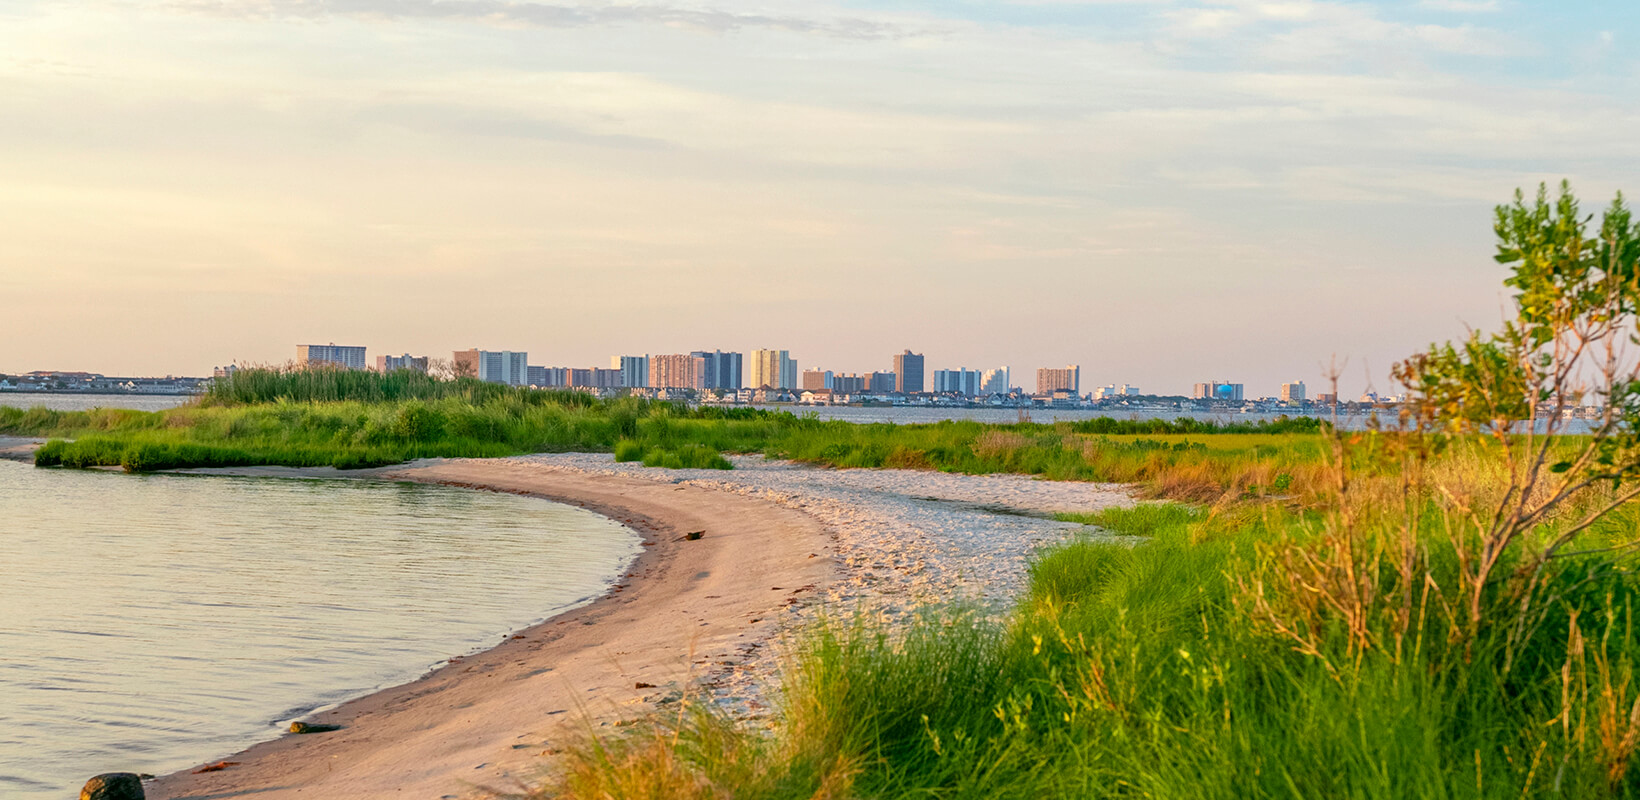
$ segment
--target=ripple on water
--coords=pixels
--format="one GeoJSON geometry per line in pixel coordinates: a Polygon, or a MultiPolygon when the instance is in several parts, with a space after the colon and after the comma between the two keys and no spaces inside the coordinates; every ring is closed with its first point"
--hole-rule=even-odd
{"type": "Polygon", "coordinates": [[[441,660],[495,644],[507,633],[599,595],[639,550],[636,533],[591,512],[530,498],[409,484],[116,474],[36,469],[0,461],[0,796],[11,798],[69,797],[88,776],[104,771],[170,772],[272,737],[290,719],[381,687],[410,680],[441,660]]]}

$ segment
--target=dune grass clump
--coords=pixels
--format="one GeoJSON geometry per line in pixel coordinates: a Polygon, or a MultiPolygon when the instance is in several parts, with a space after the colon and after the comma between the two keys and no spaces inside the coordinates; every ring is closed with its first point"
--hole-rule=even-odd
{"type": "Polygon", "coordinates": [[[641,461],[644,456],[644,448],[641,443],[630,439],[622,439],[614,446],[613,453],[615,462],[626,462],[641,461]]]}
{"type": "Polygon", "coordinates": [[[1165,529],[1181,527],[1197,520],[1202,512],[1191,507],[1175,503],[1164,502],[1160,503],[1142,503],[1130,508],[1114,507],[1091,513],[1065,512],[1053,514],[1056,520],[1100,527],[1114,533],[1139,536],[1152,536],[1165,529]]]}
{"type": "Polygon", "coordinates": [[[669,469],[706,469],[733,470],[733,465],[716,450],[700,445],[688,444],[673,450],[660,447],[655,447],[644,452],[639,459],[645,467],[657,467],[669,469]]]}

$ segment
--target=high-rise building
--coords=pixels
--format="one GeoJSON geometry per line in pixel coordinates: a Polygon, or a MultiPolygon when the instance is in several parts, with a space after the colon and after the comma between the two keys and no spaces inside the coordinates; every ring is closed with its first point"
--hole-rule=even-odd
{"type": "Polygon", "coordinates": [[[1284,383],[1281,388],[1281,398],[1282,402],[1290,405],[1302,405],[1306,399],[1306,387],[1302,381],[1297,381],[1290,383],[1284,383]]]}
{"type": "Polygon", "coordinates": [[[893,357],[894,373],[897,377],[895,391],[902,393],[920,393],[924,391],[924,356],[920,354],[914,354],[908,349],[901,354],[893,357]]]}
{"type": "Polygon", "coordinates": [[[1010,376],[1008,367],[999,368],[985,371],[981,378],[980,394],[1008,394],[1011,390],[1010,376]]]}
{"type": "Polygon", "coordinates": [[[750,383],[751,389],[764,388],[795,389],[798,383],[797,364],[796,360],[791,358],[787,350],[753,350],[752,357],[750,383]]]}
{"type": "Polygon", "coordinates": [[[1076,365],[1069,365],[1064,368],[1038,368],[1037,373],[1037,394],[1045,396],[1059,390],[1067,390],[1074,394],[1079,393],[1080,368],[1076,365]]]}
{"type": "Polygon", "coordinates": [[[649,386],[648,371],[648,356],[611,356],[611,368],[620,370],[622,377],[622,386],[630,388],[641,388],[649,386]]]}
{"type": "Polygon", "coordinates": [[[527,353],[520,351],[485,351],[471,349],[453,352],[457,374],[479,378],[481,381],[519,386],[528,385],[527,353]]]}
{"type": "Polygon", "coordinates": [[[463,351],[454,351],[452,361],[453,371],[457,377],[477,377],[479,369],[480,353],[476,348],[463,351]]]}
{"type": "Polygon", "coordinates": [[[619,369],[612,369],[593,368],[587,371],[587,382],[576,386],[597,389],[618,389],[623,387],[623,372],[619,369]]]}
{"type": "Polygon", "coordinates": [[[541,388],[557,388],[569,386],[569,377],[565,368],[556,367],[527,366],[526,372],[528,385],[541,388]]]}
{"type": "Polygon", "coordinates": [[[403,369],[408,369],[426,373],[429,367],[429,357],[414,357],[408,354],[400,356],[377,356],[375,362],[375,371],[385,373],[403,369]]]}
{"type": "Polygon", "coordinates": [[[695,363],[695,388],[703,390],[737,390],[741,388],[742,368],[742,356],[739,352],[707,351],[695,351],[690,354],[695,363]]]}
{"type": "Polygon", "coordinates": [[[865,392],[869,387],[866,376],[855,374],[834,374],[831,379],[831,388],[835,393],[844,394],[856,394],[865,392]]]}
{"type": "Polygon", "coordinates": [[[657,388],[692,389],[696,387],[695,360],[688,354],[652,355],[649,360],[649,369],[650,387],[657,388]]]}
{"type": "Polygon", "coordinates": [[[866,374],[866,391],[874,393],[890,393],[896,391],[896,374],[892,372],[872,372],[866,374]]]}
{"type": "Polygon", "coordinates": [[[340,346],[333,343],[322,345],[297,345],[296,365],[301,368],[322,367],[337,367],[347,369],[362,370],[366,369],[366,348],[362,346],[340,346]]]}
{"type": "Polygon", "coordinates": [[[801,388],[805,390],[821,390],[833,388],[834,375],[831,371],[811,370],[805,370],[802,374],[801,388]]]}
{"type": "Polygon", "coordinates": [[[979,371],[960,368],[956,370],[936,370],[933,374],[934,387],[933,392],[942,394],[954,393],[969,396],[975,396],[981,393],[981,375],[979,371]]]}
{"type": "Polygon", "coordinates": [[[1239,402],[1244,399],[1243,385],[1219,381],[1194,384],[1193,399],[1206,399],[1239,402]]]}

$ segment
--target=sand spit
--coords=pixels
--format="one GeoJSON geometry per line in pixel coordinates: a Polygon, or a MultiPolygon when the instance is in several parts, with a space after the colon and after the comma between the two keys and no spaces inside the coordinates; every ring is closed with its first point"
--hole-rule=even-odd
{"type": "Polygon", "coordinates": [[[587,716],[603,724],[638,714],[668,693],[691,685],[773,634],[782,615],[791,615],[789,600],[810,596],[827,585],[833,570],[828,558],[808,556],[826,543],[824,528],[803,513],[768,503],[699,488],[604,476],[533,474],[501,462],[463,461],[405,470],[393,478],[531,494],[588,508],[632,526],[647,543],[628,577],[606,598],[526,630],[496,648],[456,661],[417,681],[357,699],[314,720],[344,726],[334,733],[284,736],[225,759],[238,765],[207,773],[179,772],[150,783],[147,795],[155,800],[330,798],[449,798],[469,795],[474,786],[513,788],[539,770],[541,757],[587,716]],[[705,531],[697,541],[685,538],[691,531],[705,531]]]}
{"type": "Polygon", "coordinates": [[[1038,481],[1018,476],[962,476],[920,471],[818,469],[752,457],[736,458],[736,471],[646,469],[601,455],[568,454],[422,464],[373,476],[523,493],[585,507],[628,524],[644,536],[646,546],[628,577],[603,599],[523,632],[496,648],[455,662],[417,681],[355,700],[314,720],[344,725],[339,732],[278,738],[226,759],[240,764],[212,773],[167,775],[149,786],[149,797],[164,800],[323,798],[464,798],[477,786],[512,788],[536,774],[548,754],[585,719],[603,727],[671,703],[683,692],[710,699],[740,719],[767,717],[779,641],[825,609],[899,617],[925,601],[963,599],[1001,612],[1022,589],[1025,563],[1036,549],[1084,531],[1045,517],[1053,511],[1084,511],[1134,502],[1121,486],[1038,481]]]}
{"type": "Polygon", "coordinates": [[[32,463],[34,452],[47,440],[33,437],[22,437],[0,436],[0,459],[19,461],[32,463]]]}

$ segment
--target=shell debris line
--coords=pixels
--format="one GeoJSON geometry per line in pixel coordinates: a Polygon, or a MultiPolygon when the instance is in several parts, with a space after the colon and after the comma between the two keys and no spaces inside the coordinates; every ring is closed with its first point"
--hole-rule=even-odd
{"type": "MultiPolygon", "coordinates": [[[[1025,588],[1028,562],[1038,549],[1080,536],[1109,536],[1086,526],[1052,520],[1053,512],[1088,512],[1136,504],[1127,486],[1041,480],[1019,475],[966,475],[910,470],[828,469],[749,456],[732,456],[734,471],[648,468],[601,454],[543,454],[505,459],[515,469],[615,475],[742,494],[803,511],[824,523],[832,537],[831,552],[815,554],[835,558],[836,580],[820,591],[802,591],[809,587],[786,587],[787,605],[779,618],[756,621],[745,642],[731,652],[702,654],[704,671],[696,686],[737,719],[758,719],[772,712],[766,692],[775,682],[778,644],[783,635],[799,630],[823,611],[833,616],[861,613],[893,623],[929,604],[966,603],[994,615],[1006,612],[1025,588]]],[[[1110,536],[1114,543],[1130,541],[1129,537],[1110,536]]],[[[667,694],[658,700],[664,704],[677,698],[667,694]]]]}

